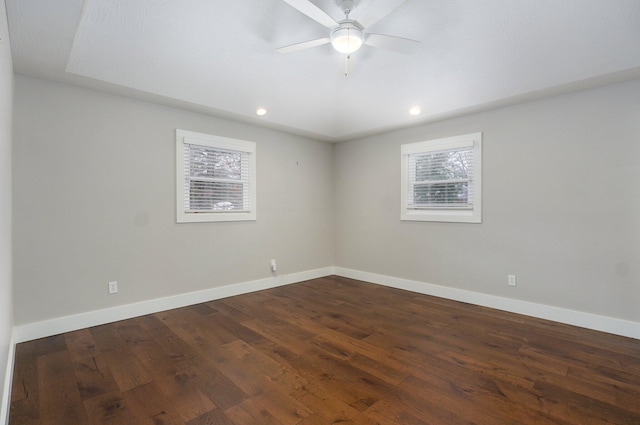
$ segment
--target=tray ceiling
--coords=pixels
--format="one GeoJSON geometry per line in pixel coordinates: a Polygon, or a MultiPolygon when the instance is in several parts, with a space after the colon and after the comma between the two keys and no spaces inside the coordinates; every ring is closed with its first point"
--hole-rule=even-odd
{"type": "MultiPolygon", "coordinates": [[[[280,0],[237,1],[233,0],[6,0],[15,72],[155,101],[267,126],[328,141],[340,141],[423,122],[571,90],[640,77],[640,0],[409,0],[367,30],[419,40],[419,46],[411,55],[365,46],[351,56],[345,77],[346,58],[327,45],[289,54],[275,52],[278,47],[327,36],[327,29],[280,0]],[[255,113],[258,107],[267,108],[267,114],[259,118],[255,113]],[[407,112],[415,105],[422,111],[415,117],[407,112]]],[[[337,20],[343,19],[337,0],[315,0],[311,1],[337,20]]],[[[372,4],[382,0],[359,0],[353,15],[372,4]]]]}

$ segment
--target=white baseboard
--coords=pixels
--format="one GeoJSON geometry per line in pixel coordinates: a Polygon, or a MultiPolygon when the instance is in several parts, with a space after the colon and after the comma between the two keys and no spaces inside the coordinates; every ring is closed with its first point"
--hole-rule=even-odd
{"type": "Polygon", "coordinates": [[[135,317],[237,295],[253,292],[331,275],[333,274],[333,266],[251,281],[166,297],[94,311],[16,326],[14,328],[16,343],[28,341],[40,338],[135,317]]]}
{"type": "Polygon", "coordinates": [[[0,401],[0,424],[5,425],[9,425],[9,417],[13,372],[15,357],[15,348],[16,344],[15,329],[10,336],[8,358],[5,375],[5,379],[3,384],[2,397],[0,401]]]}
{"type": "Polygon", "coordinates": [[[470,291],[382,275],[334,266],[334,271],[336,275],[415,292],[492,308],[505,311],[553,321],[637,339],[640,339],[640,323],[582,312],[541,304],[491,295],[470,291]]]}
{"type": "Polygon", "coordinates": [[[396,288],[497,309],[623,336],[640,339],[640,323],[514,299],[394,277],[339,267],[326,267],[307,271],[219,287],[131,304],[28,324],[15,326],[13,334],[13,344],[27,341],[44,337],[180,307],[295,283],[334,274],[341,276],[396,288]]]}

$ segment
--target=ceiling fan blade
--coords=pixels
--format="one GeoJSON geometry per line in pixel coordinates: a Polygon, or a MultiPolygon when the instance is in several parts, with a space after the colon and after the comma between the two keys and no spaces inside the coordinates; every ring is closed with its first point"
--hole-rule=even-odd
{"type": "Polygon", "coordinates": [[[394,10],[403,4],[407,0],[379,0],[373,2],[354,18],[362,27],[367,28],[371,26],[389,14],[394,10]]]}
{"type": "Polygon", "coordinates": [[[420,43],[419,41],[411,39],[380,34],[367,34],[364,44],[370,46],[395,51],[401,53],[410,54],[415,52],[420,43]]]}
{"type": "Polygon", "coordinates": [[[322,39],[317,39],[282,47],[275,50],[280,53],[290,53],[310,48],[326,44],[330,42],[329,38],[320,38],[322,39]]]}
{"type": "Polygon", "coordinates": [[[308,0],[283,0],[288,4],[310,18],[329,28],[333,28],[339,24],[332,18],[323,11],[308,0]]]}

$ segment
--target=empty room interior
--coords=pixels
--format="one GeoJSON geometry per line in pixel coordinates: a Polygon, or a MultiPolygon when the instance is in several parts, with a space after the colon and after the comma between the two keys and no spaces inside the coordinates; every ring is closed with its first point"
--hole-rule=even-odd
{"type": "Polygon", "coordinates": [[[194,425],[443,424],[640,424],[640,3],[636,0],[185,0],[3,0],[0,15],[0,425],[151,424],[194,425]]]}

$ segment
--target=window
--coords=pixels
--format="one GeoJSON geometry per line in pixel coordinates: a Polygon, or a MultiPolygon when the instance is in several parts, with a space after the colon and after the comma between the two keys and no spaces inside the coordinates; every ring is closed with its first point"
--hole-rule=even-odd
{"type": "Polygon", "coordinates": [[[466,135],[401,145],[401,220],[458,222],[481,223],[481,151],[482,133],[475,133],[466,135]]]}
{"type": "Polygon", "coordinates": [[[177,222],[235,221],[256,219],[256,186],[255,143],[251,142],[192,132],[178,129],[176,133],[177,189],[177,222]]]}

